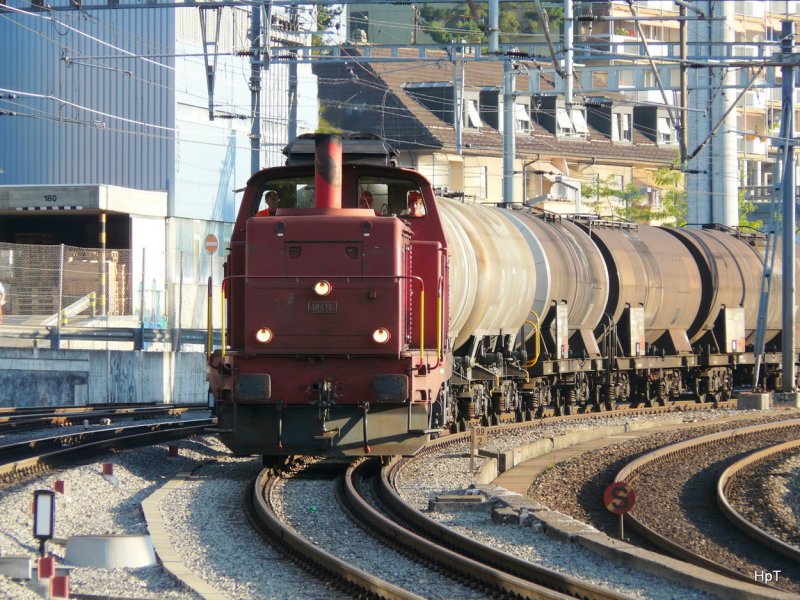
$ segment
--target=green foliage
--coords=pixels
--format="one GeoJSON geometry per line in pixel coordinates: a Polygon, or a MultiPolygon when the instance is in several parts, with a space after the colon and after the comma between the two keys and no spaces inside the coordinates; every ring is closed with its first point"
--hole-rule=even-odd
{"type": "Polygon", "coordinates": [[[499,18],[499,27],[501,32],[506,33],[518,33],[520,30],[520,22],[515,13],[508,11],[501,11],[499,18]]]}
{"type": "Polygon", "coordinates": [[[321,109],[318,118],[318,127],[315,133],[342,133],[343,129],[329,122],[326,118],[324,109],[321,109]]]}
{"type": "Polygon", "coordinates": [[[686,226],[688,208],[683,183],[684,176],[681,172],[665,167],[655,172],[654,181],[661,191],[661,208],[651,207],[647,202],[647,194],[631,182],[622,189],[617,188],[611,179],[598,181],[582,185],[582,194],[587,204],[596,213],[604,212],[603,208],[610,209],[612,218],[641,223],[662,222],[679,226],[686,226]]]}
{"type": "MultiPolygon", "coordinates": [[[[343,9],[341,6],[337,6],[317,5],[316,22],[318,32],[328,30],[335,20],[341,16],[343,9]]],[[[312,45],[319,46],[324,45],[323,35],[316,33],[312,35],[312,45]]]]}
{"type": "Polygon", "coordinates": [[[758,219],[750,220],[749,215],[753,213],[756,209],[755,204],[747,200],[744,188],[740,188],[738,194],[738,201],[739,223],[739,227],[749,227],[755,229],[761,229],[764,225],[763,221],[758,219]]]}
{"type": "Polygon", "coordinates": [[[319,31],[326,30],[330,27],[334,20],[340,16],[343,10],[341,6],[336,7],[324,5],[317,5],[317,27],[319,31]]]}
{"type": "MultiPolygon", "coordinates": [[[[465,42],[486,43],[488,38],[485,32],[485,24],[488,18],[487,5],[467,2],[445,7],[438,5],[424,5],[420,11],[422,27],[437,43],[465,42]]],[[[530,10],[528,2],[522,3],[504,3],[499,13],[499,27],[502,34],[521,33],[526,35],[543,31],[537,10],[530,10]]],[[[551,33],[557,36],[563,26],[563,7],[545,7],[551,33]]]]}
{"type": "Polygon", "coordinates": [[[655,172],[654,182],[661,190],[661,197],[662,207],[656,218],[666,221],[672,220],[676,226],[682,227],[687,224],[688,208],[687,195],[685,191],[685,176],[681,171],[667,167],[662,167],[655,172]]]}
{"type": "Polygon", "coordinates": [[[547,7],[545,10],[548,16],[548,21],[551,32],[556,32],[561,31],[563,24],[564,19],[562,7],[547,7]]]}
{"type": "Polygon", "coordinates": [[[480,29],[478,24],[470,13],[469,8],[466,3],[460,3],[453,7],[445,8],[437,8],[437,5],[425,5],[420,11],[420,16],[423,28],[436,42],[447,43],[463,41],[468,42],[484,42],[486,37],[480,29]]]}

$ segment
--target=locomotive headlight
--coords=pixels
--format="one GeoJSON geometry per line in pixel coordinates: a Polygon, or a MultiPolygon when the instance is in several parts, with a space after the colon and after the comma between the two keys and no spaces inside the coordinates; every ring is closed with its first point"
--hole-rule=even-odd
{"type": "Polygon", "coordinates": [[[332,285],[329,281],[321,280],[316,283],[313,288],[314,292],[320,296],[328,296],[332,291],[332,285]]]}
{"type": "Polygon", "coordinates": [[[256,332],[255,336],[258,342],[265,344],[269,343],[273,339],[273,334],[271,330],[267,328],[261,328],[256,332]]]}
{"type": "Polygon", "coordinates": [[[388,342],[391,336],[389,330],[382,327],[377,329],[373,332],[372,337],[375,342],[379,344],[384,344],[388,342]]]}

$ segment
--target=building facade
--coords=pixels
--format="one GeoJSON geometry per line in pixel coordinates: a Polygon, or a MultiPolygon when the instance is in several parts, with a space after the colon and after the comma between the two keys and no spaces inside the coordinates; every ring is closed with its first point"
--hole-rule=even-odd
{"type": "MultiPolygon", "coordinates": [[[[22,216],[19,206],[0,205],[0,242],[60,244],[64,228],[77,227],[83,234],[78,245],[130,250],[132,254],[132,282],[156,278],[160,306],[171,327],[180,313],[183,326],[197,327],[205,323],[207,277],[221,281],[221,254],[238,208],[239,190],[252,173],[251,66],[251,10],[247,8],[164,8],[150,5],[141,8],[84,12],[6,12],[0,26],[0,135],[0,186],[39,186],[39,192],[22,216]],[[143,228],[135,212],[122,215],[98,205],[85,209],[58,197],[60,186],[102,185],[165,193],[163,217],[148,220],[143,228]],[[210,234],[220,240],[220,252],[210,255],[204,246],[210,234]],[[179,279],[182,307],[177,307],[179,279]]],[[[271,64],[260,72],[260,167],[283,163],[281,151],[289,140],[290,86],[288,65],[271,64]]],[[[298,133],[316,130],[316,91],[310,69],[301,65],[298,74],[298,133]]],[[[270,45],[297,44],[301,39],[280,10],[273,10],[270,24],[270,45]]]]}

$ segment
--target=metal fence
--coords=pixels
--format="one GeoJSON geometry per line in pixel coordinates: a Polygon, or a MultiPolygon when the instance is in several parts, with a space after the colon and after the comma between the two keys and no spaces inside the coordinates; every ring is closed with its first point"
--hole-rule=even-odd
{"type": "Polygon", "coordinates": [[[139,326],[156,329],[178,328],[206,328],[207,300],[207,276],[212,275],[216,284],[221,280],[222,257],[196,257],[181,251],[165,257],[164,252],[145,249],[140,251],[85,248],[63,245],[35,245],[0,243],[0,279],[5,289],[4,323],[8,325],[89,327],[104,326],[139,326]]]}

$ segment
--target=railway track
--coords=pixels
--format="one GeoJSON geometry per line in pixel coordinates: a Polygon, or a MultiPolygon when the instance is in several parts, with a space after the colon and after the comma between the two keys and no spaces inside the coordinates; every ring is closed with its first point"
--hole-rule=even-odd
{"type": "Polygon", "coordinates": [[[75,433],[0,446],[0,482],[7,483],[18,481],[26,477],[44,472],[54,467],[73,460],[82,459],[92,454],[144,444],[153,444],[203,432],[214,423],[214,419],[195,419],[147,424],[75,433]]]}
{"type": "Polygon", "coordinates": [[[338,590],[356,596],[366,594],[370,597],[409,600],[417,600],[421,597],[359,568],[332,554],[297,532],[285,523],[278,514],[272,499],[280,478],[277,474],[266,468],[254,481],[249,492],[245,497],[245,510],[252,524],[266,537],[283,549],[291,559],[316,576],[331,581],[338,590]]]}
{"type": "Polygon", "coordinates": [[[186,412],[206,409],[205,405],[191,404],[113,404],[107,405],[59,407],[0,407],[0,434],[51,427],[62,427],[86,423],[99,423],[105,421],[111,422],[122,419],[152,419],[162,417],[178,417],[186,412]]]}
{"type": "Polygon", "coordinates": [[[800,434],[800,420],[789,421],[738,428],[684,441],[649,452],[624,467],[616,476],[615,481],[626,481],[639,491],[636,508],[625,516],[626,522],[647,540],[679,558],[743,581],[763,581],[766,573],[781,573],[774,582],[775,595],[780,589],[795,594],[800,593],[800,568],[796,561],[778,555],[785,548],[774,539],[763,536],[757,542],[739,535],[739,531],[726,520],[724,510],[718,509],[715,491],[725,484],[720,480],[727,468],[741,456],[777,443],[796,439],[800,434]]]}
{"type": "MultiPolygon", "coordinates": [[[[384,560],[395,570],[403,570],[399,563],[413,561],[414,589],[399,586],[357,566],[369,561],[357,558],[344,560],[334,553],[320,549],[320,541],[309,539],[286,524],[276,514],[270,500],[278,480],[270,473],[262,473],[254,484],[250,510],[271,538],[290,548],[295,559],[304,562],[310,570],[327,578],[334,578],[343,586],[383,598],[455,597],[464,598],[533,598],[564,599],[577,596],[589,599],[621,600],[624,596],[520,561],[491,548],[474,543],[466,553],[457,533],[452,536],[437,524],[420,525],[418,514],[409,513],[397,494],[386,485],[386,475],[380,475],[377,460],[354,462],[336,484],[345,511],[384,546],[389,546],[393,558],[384,560]],[[425,589],[424,581],[434,582],[435,590],[419,596],[420,587],[425,589]]],[[[350,535],[356,541],[359,535],[350,535]]],[[[353,555],[362,554],[353,549],[353,555]]]]}
{"type": "MultiPolygon", "coordinates": [[[[562,594],[587,598],[618,598],[626,596],[511,556],[485,545],[476,543],[425,517],[421,512],[403,502],[391,483],[399,471],[415,458],[395,460],[382,477],[362,474],[369,471],[372,461],[350,468],[338,492],[354,518],[366,522],[365,528],[393,544],[402,546],[400,553],[424,554],[415,561],[423,563],[436,562],[435,571],[452,574],[452,587],[463,585],[465,576],[475,581],[483,593],[500,597],[519,595],[523,597],[558,597],[562,594]],[[377,485],[378,491],[372,492],[372,485],[377,485]]],[[[310,569],[338,579],[345,586],[356,585],[353,580],[358,579],[365,588],[378,595],[400,593],[384,580],[376,584],[367,575],[350,572],[327,552],[321,552],[319,546],[328,546],[320,530],[338,529],[338,525],[320,523],[305,534],[314,541],[296,539],[297,533],[275,516],[269,500],[278,484],[265,473],[253,487],[258,493],[251,494],[250,509],[254,521],[269,521],[269,538],[279,541],[279,545],[292,547],[296,559],[313,563],[310,569]],[[320,555],[313,559],[307,557],[320,555]]],[[[525,428],[534,430],[544,423],[550,424],[618,416],[644,415],[685,410],[699,406],[693,402],[680,407],[645,407],[614,412],[556,417],[531,422],[493,426],[491,430],[518,431],[525,428]]],[[[431,442],[424,454],[445,450],[449,447],[463,443],[469,432],[445,435],[431,442]]],[[[332,485],[329,491],[314,494],[332,497],[334,493],[332,485]]],[[[468,593],[458,593],[458,597],[469,597],[468,593]]],[[[426,567],[416,567],[426,573],[426,567]]],[[[350,534],[356,540],[359,534],[350,534]]],[[[442,579],[441,574],[432,577],[442,579]]]]}
{"type": "Polygon", "coordinates": [[[774,469],[773,465],[780,462],[780,457],[789,454],[796,454],[800,445],[800,439],[795,439],[756,451],[728,467],[719,478],[717,485],[717,503],[730,522],[743,532],[769,549],[777,551],[795,562],[800,564],[800,551],[795,542],[797,536],[790,536],[787,530],[792,527],[777,515],[768,498],[764,498],[764,479],[769,476],[774,469]],[[746,492],[750,492],[750,500],[761,497],[764,501],[761,511],[755,511],[740,500],[746,492]],[[730,499],[736,489],[740,501],[737,503],[730,499]],[[755,519],[759,521],[762,525],[756,524],[755,519]]]}

